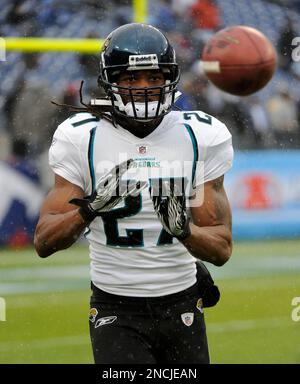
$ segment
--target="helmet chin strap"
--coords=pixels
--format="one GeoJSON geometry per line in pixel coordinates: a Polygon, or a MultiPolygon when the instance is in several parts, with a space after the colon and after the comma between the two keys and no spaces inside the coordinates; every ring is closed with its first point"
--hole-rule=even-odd
{"type": "MultiPolygon", "coordinates": [[[[114,95],[116,99],[114,104],[120,111],[125,113],[126,115],[131,117],[135,117],[134,109],[135,108],[136,115],[136,119],[142,118],[144,122],[151,121],[153,117],[161,117],[160,116],[161,114],[169,109],[172,103],[172,94],[167,94],[165,98],[165,102],[160,105],[158,113],[158,116],[156,116],[157,114],[158,101],[151,101],[147,103],[148,106],[147,111],[149,119],[145,119],[146,115],[146,106],[145,102],[134,102],[134,107],[130,101],[124,105],[122,98],[119,94],[115,93],[114,95]]],[[[106,106],[112,106],[112,101],[105,99],[91,99],[91,105],[106,106]]],[[[176,91],[174,99],[174,104],[180,96],[182,92],[176,91]]],[[[117,89],[111,88],[115,91],[117,89]]]]}
{"type": "MultiPolygon", "coordinates": [[[[134,108],[132,104],[133,103],[129,102],[124,106],[124,111],[127,115],[131,117],[135,117],[135,113],[136,113],[136,119],[141,118],[145,119],[146,115],[146,107],[145,102],[134,102],[134,108]],[[134,111],[135,108],[135,112],[134,111]]],[[[147,103],[147,117],[152,118],[152,117],[156,117],[158,105],[158,101],[152,101],[147,103]]],[[[159,115],[166,109],[162,106],[164,105],[160,105],[158,112],[159,115]]]]}
{"type": "MultiPolygon", "coordinates": [[[[132,102],[128,102],[124,105],[123,101],[120,95],[117,93],[118,89],[113,87],[112,90],[116,92],[114,95],[116,99],[115,104],[121,112],[125,112],[127,116],[139,118],[143,119],[144,122],[151,121],[153,117],[159,117],[161,114],[169,109],[172,103],[172,93],[168,93],[165,97],[165,101],[160,105],[157,116],[158,101],[149,101],[147,104],[147,115],[150,119],[145,121],[146,115],[146,102],[134,102],[134,107],[132,102]]],[[[181,93],[182,92],[176,91],[175,95],[174,102],[180,97],[181,93]]]]}

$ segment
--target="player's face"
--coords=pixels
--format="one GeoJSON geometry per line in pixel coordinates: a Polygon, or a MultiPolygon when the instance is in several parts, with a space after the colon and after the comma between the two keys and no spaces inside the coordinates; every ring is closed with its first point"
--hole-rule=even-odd
{"type": "MultiPolygon", "coordinates": [[[[159,70],[140,70],[136,71],[127,71],[120,74],[117,81],[117,85],[123,87],[138,88],[133,90],[133,97],[135,102],[145,102],[145,92],[144,88],[153,88],[148,90],[148,101],[155,101],[159,100],[160,91],[160,87],[165,84],[165,79],[163,73],[159,70]],[[141,90],[137,89],[141,87],[141,90]]],[[[123,102],[127,102],[131,100],[128,91],[124,89],[119,92],[122,96],[123,102]]]]}

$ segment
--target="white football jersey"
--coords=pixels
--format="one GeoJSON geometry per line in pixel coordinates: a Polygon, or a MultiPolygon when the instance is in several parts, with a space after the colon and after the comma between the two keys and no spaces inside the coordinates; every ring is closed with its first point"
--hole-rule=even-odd
{"type": "MultiPolygon", "coordinates": [[[[134,159],[134,167],[125,173],[122,178],[122,184],[139,180],[143,180],[153,187],[158,186],[161,179],[172,179],[184,187],[187,196],[191,195],[194,188],[222,175],[231,167],[233,156],[231,135],[225,125],[215,118],[200,111],[173,111],[166,115],[159,126],[150,135],[140,139],[121,127],[115,127],[109,122],[95,117],[88,113],[79,113],[64,121],[56,130],[49,154],[50,165],[55,173],[81,188],[87,197],[93,193],[100,178],[116,165],[130,158],[134,159]]],[[[91,223],[86,235],[90,245],[91,271],[91,280],[98,288],[113,294],[129,296],[161,296],[178,292],[192,286],[196,281],[195,259],[177,239],[171,237],[163,228],[154,210],[148,187],[137,196],[130,196],[112,210],[97,218],[91,223]]]]}

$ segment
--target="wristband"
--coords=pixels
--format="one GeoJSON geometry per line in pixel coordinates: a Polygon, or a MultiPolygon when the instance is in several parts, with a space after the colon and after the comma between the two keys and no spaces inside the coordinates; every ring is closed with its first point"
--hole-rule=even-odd
{"type": "Polygon", "coordinates": [[[86,221],[90,222],[94,220],[96,216],[98,216],[97,212],[93,210],[90,206],[89,201],[86,199],[82,199],[74,198],[69,201],[70,204],[72,204],[76,205],[80,207],[78,212],[80,214],[84,221],[86,221]]]}
{"type": "Polygon", "coordinates": [[[84,220],[90,222],[94,220],[97,215],[95,212],[90,209],[85,209],[88,207],[80,207],[78,212],[82,217],[84,220]]]}

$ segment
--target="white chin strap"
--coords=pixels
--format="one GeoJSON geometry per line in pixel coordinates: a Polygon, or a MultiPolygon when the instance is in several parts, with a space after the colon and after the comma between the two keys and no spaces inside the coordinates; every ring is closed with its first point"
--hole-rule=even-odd
{"type": "MultiPolygon", "coordinates": [[[[131,117],[135,117],[134,108],[135,108],[136,113],[136,117],[144,120],[142,121],[148,121],[144,119],[148,119],[150,120],[154,117],[159,117],[163,112],[168,111],[172,103],[172,94],[168,93],[165,97],[164,103],[161,103],[157,114],[158,101],[150,101],[146,104],[148,105],[147,112],[147,118],[146,115],[146,106],[145,102],[134,102],[134,106],[133,108],[133,103],[129,102],[124,105],[121,95],[117,94],[118,90],[117,88],[112,88],[112,90],[116,91],[115,97],[116,99],[116,104],[120,111],[124,112],[131,117]]],[[[181,93],[177,91],[175,95],[175,102],[181,94],[181,93]]],[[[171,82],[167,80],[166,85],[171,82]]],[[[166,92],[168,89],[166,87],[166,92]]]]}
{"type": "MultiPolygon", "coordinates": [[[[172,103],[172,95],[168,94],[165,98],[165,102],[161,104],[157,114],[158,101],[152,101],[147,103],[148,108],[147,109],[147,118],[146,115],[146,106],[145,102],[134,102],[134,107],[131,102],[124,104],[119,94],[114,94],[117,100],[116,104],[121,112],[125,112],[127,116],[135,117],[134,109],[135,107],[136,116],[137,120],[139,118],[144,120],[149,118],[150,121],[154,117],[160,117],[163,112],[168,111],[172,103]]],[[[178,90],[175,95],[174,103],[181,94],[178,90]]]]}
{"type": "MultiPolygon", "coordinates": [[[[134,104],[137,118],[145,118],[146,116],[146,107],[145,102],[135,102],[134,104]]],[[[148,107],[148,111],[147,117],[151,118],[156,116],[157,114],[158,101],[147,102],[148,107]]],[[[134,110],[133,106],[131,102],[128,102],[124,107],[124,111],[128,116],[135,117],[134,110]]],[[[163,105],[162,104],[159,108],[158,115],[160,115],[165,109],[163,105]]]]}
{"type": "MultiPolygon", "coordinates": [[[[116,99],[115,104],[121,112],[123,112],[128,116],[135,117],[134,109],[135,108],[136,115],[136,119],[143,119],[143,121],[151,120],[153,118],[161,116],[164,112],[169,110],[172,104],[172,93],[166,95],[164,103],[161,103],[158,113],[157,112],[158,101],[151,101],[146,104],[148,105],[147,112],[147,119],[146,117],[146,106],[145,102],[134,102],[134,107],[131,102],[124,104],[120,95],[116,93],[114,95],[116,99]]],[[[91,99],[91,105],[104,106],[111,106],[112,104],[110,100],[100,99],[91,99]]],[[[182,92],[176,91],[175,95],[174,102],[180,97],[181,93],[182,92]]],[[[116,91],[118,89],[111,88],[116,91]]]]}

